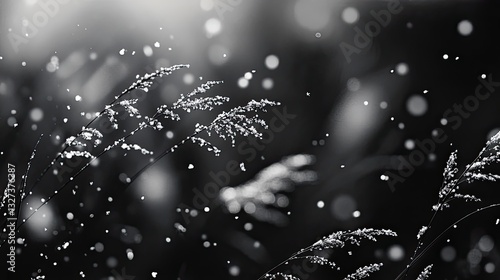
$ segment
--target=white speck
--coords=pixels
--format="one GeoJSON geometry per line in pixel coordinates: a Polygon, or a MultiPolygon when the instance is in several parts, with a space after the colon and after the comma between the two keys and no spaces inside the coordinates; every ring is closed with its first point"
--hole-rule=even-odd
{"type": "Polygon", "coordinates": [[[246,170],[244,163],[242,163],[244,162],[240,163],[240,168],[244,173],[246,170]]]}
{"type": "Polygon", "coordinates": [[[64,118],[63,121],[65,123],[67,123],[68,119],[66,118],[64,118]]]}
{"type": "Polygon", "coordinates": [[[455,60],[459,60],[459,59],[458,55],[455,59],[455,60]]]}
{"type": "Polygon", "coordinates": [[[343,168],[341,169],[345,168],[345,165],[341,165],[340,168],[343,168]]]}
{"type": "Polygon", "coordinates": [[[423,90],[424,95],[425,94],[428,93],[428,90],[423,90]]]}
{"type": "Polygon", "coordinates": [[[154,45],[157,49],[158,48],[160,47],[160,43],[159,42],[155,42],[154,45]]]}
{"type": "Polygon", "coordinates": [[[324,202],[320,200],[320,201],[317,202],[317,206],[318,208],[322,208],[326,205],[325,204],[324,202]]]}
{"type": "Polygon", "coordinates": [[[126,50],[122,48],[119,52],[119,54],[123,56],[125,54],[126,50]]]}
{"type": "Polygon", "coordinates": [[[77,101],[78,102],[82,100],[81,96],[77,95],[75,97],[75,101],[77,101]]]}
{"type": "Polygon", "coordinates": [[[446,54],[444,54],[443,56],[443,60],[444,58],[445,60],[449,58],[450,57],[446,54]]]}
{"type": "Polygon", "coordinates": [[[389,180],[389,176],[383,174],[383,175],[380,176],[380,179],[383,181],[388,181],[389,180]]]}
{"type": "Polygon", "coordinates": [[[66,106],[67,110],[71,110],[71,106],[69,105],[66,106]]]}
{"type": "Polygon", "coordinates": [[[205,212],[209,212],[210,210],[210,208],[209,207],[205,207],[204,210],[205,212]]]}
{"type": "Polygon", "coordinates": [[[496,221],[496,225],[500,224],[500,219],[497,219],[496,221]]]}
{"type": "Polygon", "coordinates": [[[167,243],[170,243],[171,242],[171,238],[170,237],[166,237],[166,239],[165,239],[167,243]]]}
{"type": "Polygon", "coordinates": [[[486,77],[486,74],[482,74],[481,77],[483,79],[487,78],[486,77]]]}
{"type": "Polygon", "coordinates": [[[357,210],[353,212],[352,215],[355,219],[356,218],[360,217],[361,214],[360,211],[357,210]]]}
{"type": "Polygon", "coordinates": [[[141,196],[141,198],[139,199],[144,200],[145,198],[145,196],[141,196]]]}
{"type": "Polygon", "coordinates": [[[189,170],[194,169],[194,165],[193,164],[189,164],[188,167],[188,169],[191,169],[189,170]]]}
{"type": "Polygon", "coordinates": [[[364,101],[363,103],[366,107],[369,103],[368,101],[364,101]]]}
{"type": "Polygon", "coordinates": [[[391,68],[390,73],[394,73],[394,70],[392,69],[391,68]]]}
{"type": "Polygon", "coordinates": [[[315,33],[315,37],[317,38],[321,38],[322,34],[320,32],[316,32],[318,33],[315,33]]]}
{"type": "Polygon", "coordinates": [[[21,64],[23,67],[26,66],[26,62],[24,60],[21,64]]]}
{"type": "Polygon", "coordinates": [[[310,95],[310,92],[306,92],[306,96],[310,97],[311,93],[310,95]]]}
{"type": "Polygon", "coordinates": [[[74,216],[72,212],[68,212],[66,216],[67,219],[69,220],[73,220],[74,216]]]}
{"type": "Polygon", "coordinates": [[[157,272],[152,272],[151,274],[153,278],[156,278],[158,274],[157,272]]]}

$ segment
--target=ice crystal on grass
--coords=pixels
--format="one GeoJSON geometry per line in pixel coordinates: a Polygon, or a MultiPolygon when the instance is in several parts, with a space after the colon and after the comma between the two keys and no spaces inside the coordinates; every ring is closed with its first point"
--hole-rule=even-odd
{"type": "Polygon", "coordinates": [[[189,68],[189,65],[183,64],[179,64],[181,65],[176,65],[166,68],[167,67],[162,67],[158,70],[152,73],[145,74],[144,76],[137,78],[139,79],[135,82],[124,91],[123,91],[121,95],[115,97],[115,99],[119,99],[123,94],[131,91],[135,89],[140,89],[146,92],[148,92],[154,81],[157,78],[172,74],[175,70],[178,70],[184,68],[189,68]]]}
{"type": "Polygon", "coordinates": [[[347,244],[355,245],[360,246],[362,240],[369,240],[375,242],[377,241],[377,236],[397,236],[396,232],[387,229],[383,229],[363,228],[364,229],[359,229],[347,231],[338,231],[324,237],[318,241],[308,248],[302,250],[322,250],[334,248],[343,248],[347,244]]]}
{"type": "MultiPolygon", "coordinates": [[[[95,114],[94,118],[75,135],[68,137],[62,150],[41,173],[35,183],[31,186],[32,190],[48,172],[52,168],[64,164],[64,159],[80,157],[89,159],[67,180],[56,190],[54,195],[50,197],[39,206],[32,208],[32,211],[17,228],[24,224],[42,207],[55,197],[64,188],[69,185],[98,158],[114,148],[120,148],[126,150],[136,150],[145,155],[151,155],[153,152],[136,144],[131,144],[127,142],[130,138],[146,128],[151,128],[158,131],[164,128],[160,118],[176,121],[181,119],[180,112],[191,112],[195,110],[213,110],[217,107],[229,101],[229,97],[217,96],[201,96],[213,87],[222,83],[221,81],[208,81],[187,94],[181,95],[179,99],[170,106],[163,104],[157,107],[153,115],[142,114],[138,107],[139,99],[128,99],[125,95],[137,89],[149,92],[155,79],[170,74],[179,69],[189,67],[189,65],[175,65],[171,67],[163,68],[138,78],[135,82],[115,97],[113,101],[106,105],[102,111],[95,114]],[[98,129],[91,127],[98,118],[107,119],[115,131],[112,136],[119,135],[114,139],[106,139],[98,129]],[[136,127],[129,131],[125,130],[118,131],[119,122],[128,121],[126,117],[140,119],[136,127]],[[91,149],[90,144],[96,148],[105,140],[108,145],[103,148],[91,149]],[[125,112],[124,119],[120,114],[125,112]]],[[[276,106],[280,103],[264,99],[260,101],[251,100],[247,105],[236,107],[226,112],[222,112],[211,122],[207,125],[197,125],[194,132],[176,144],[165,150],[143,167],[134,175],[123,182],[129,185],[144,171],[167,154],[174,151],[187,142],[192,142],[204,147],[218,155],[222,151],[200,136],[201,132],[214,133],[224,139],[231,139],[233,147],[236,135],[262,137],[261,133],[256,130],[258,126],[267,128],[265,121],[258,116],[257,112],[266,112],[267,107],[276,106]]],[[[181,232],[184,229],[177,227],[181,232]]]]}
{"type": "Polygon", "coordinates": [[[499,132],[489,140],[479,154],[471,164],[467,165],[464,172],[458,176],[457,157],[457,151],[452,152],[448,160],[443,173],[443,184],[439,191],[439,202],[433,206],[433,210],[437,211],[449,207],[449,202],[454,199],[458,198],[476,202],[480,201],[480,199],[472,195],[466,194],[461,194],[457,193],[461,183],[465,182],[470,183],[476,181],[496,181],[500,179],[500,175],[488,173],[484,173],[484,169],[494,163],[500,163],[500,132],[499,132]]]}
{"type": "Polygon", "coordinates": [[[365,278],[369,277],[372,273],[380,270],[383,265],[382,263],[377,263],[379,264],[372,264],[362,267],[359,268],[353,273],[344,278],[344,280],[356,280],[365,278]]]}
{"type": "Polygon", "coordinates": [[[278,272],[276,273],[271,274],[267,274],[261,279],[276,280],[300,280],[300,278],[293,276],[294,275],[278,272]]]}
{"type": "Polygon", "coordinates": [[[141,151],[141,153],[145,155],[149,154],[153,154],[154,153],[150,151],[141,147],[140,145],[136,144],[132,144],[122,143],[120,147],[125,150],[134,150],[141,151]]]}
{"type": "MultiPolygon", "coordinates": [[[[252,136],[260,139],[262,137],[262,133],[258,132],[256,125],[266,129],[268,128],[267,123],[256,114],[249,116],[249,114],[255,113],[260,111],[263,112],[267,112],[267,107],[271,107],[280,105],[280,102],[270,101],[266,99],[263,99],[259,101],[251,100],[244,106],[239,106],[234,108],[229,111],[220,113],[209,125],[204,125],[197,123],[195,127],[195,135],[205,132],[210,136],[214,133],[224,140],[231,140],[231,146],[235,146],[236,137],[239,135],[246,137],[252,136]]],[[[213,144],[207,145],[212,151],[219,150],[213,144]]]]}
{"type": "Polygon", "coordinates": [[[416,280],[424,280],[428,279],[431,273],[431,272],[433,265],[434,264],[429,264],[431,265],[426,266],[422,272],[421,272],[416,280]]]}
{"type": "Polygon", "coordinates": [[[275,207],[282,208],[288,205],[288,197],[283,193],[291,191],[295,184],[306,183],[316,180],[316,172],[309,170],[301,170],[314,162],[314,157],[309,155],[300,154],[286,157],[280,161],[269,166],[260,171],[253,179],[239,186],[233,187],[225,187],[220,192],[220,198],[224,203],[225,207],[232,213],[237,214],[243,209],[247,213],[260,221],[263,221],[278,225],[282,225],[288,218],[282,213],[269,207],[275,207]]]}
{"type": "Polygon", "coordinates": [[[428,227],[426,226],[422,226],[417,235],[417,239],[421,239],[422,237],[428,229],[428,227]]]}
{"type": "MultiPolygon", "coordinates": [[[[312,263],[327,266],[334,268],[340,269],[337,264],[321,256],[316,255],[314,251],[320,251],[335,248],[342,248],[347,245],[351,245],[360,246],[362,240],[377,241],[377,237],[382,236],[398,236],[393,230],[380,229],[365,228],[349,231],[338,231],[324,237],[318,241],[311,245],[294,253],[293,255],[269,271],[258,279],[276,279],[284,273],[279,272],[271,273],[271,272],[279,269],[282,265],[290,263],[291,261],[304,259],[312,263]]],[[[344,280],[354,280],[366,278],[381,268],[383,264],[379,263],[358,268],[355,272],[345,277],[344,280]]]]}

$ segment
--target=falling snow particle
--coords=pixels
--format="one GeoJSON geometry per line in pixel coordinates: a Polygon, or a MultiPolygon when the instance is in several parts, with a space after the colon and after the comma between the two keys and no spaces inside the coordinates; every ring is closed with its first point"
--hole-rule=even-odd
{"type": "Polygon", "coordinates": [[[193,164],[189,164],[188,167],[189,171],[190,170],[194,169],[194,165],[193,164]]]}
{"type": "Polygon", "coordinates": [[[119,54],[123,56],[125,54],[126,50],[122,48],[119,52],[119,54]]]}
{"type": "Polygon", "coordinates": [[[77,101],[78,102],[82,100],[82,99],[80,95],[76,95],[75,97],[75,101],[77,101]]]}
{"type": "Polygon", "coordinates": [[[154,45],[157,49],[158,48],[160,47],[160,43],[159,42],[155,42],[154,45]]]}
{"type": "Polygon", "coordinates": [[[366,107],[369,103],[368,101],[364,101],[363,103],[366,107]]]}
{"type": "Polygon", "coordinates": [[[157,272],[152,272],[151,275],[153,278],[156,278],[158,274],[157,272]]]}
{"type": "Polygon", "coordinates": [[[389,176],[385,175],[381,175],[380,178],[382,181],[388,181],[389,180],[389,176]]]}
{"type": "Polygon", "coordinates": [[[500,218],[496,220],[496,225],[500,224],[500,218]]]}
{"type": "Polygon", "coordinates": [[[443,56],[443,60],[444,58],[445,60],[449,58],[450,57],[446,54],[444,54],[443,56]]]}
{"type": "Polygon", "coordinates": [[[244,173],[246,170],[244,163],[242,163],[244,162],[240,163],[240,168],[244,173]]]}
{"type": "Polygon", "coordinates": [[[352,215],[355,219],[356,218],[360,217],[361,214],[360,211],[357,210],[353,212],[352,215]]]}
{"type": "Polygon", "coordinates": [[[319,208],[323,208],[325,205],[326,204],[322,201],[318,201],[317,203],[317,207],[319,208]]]}

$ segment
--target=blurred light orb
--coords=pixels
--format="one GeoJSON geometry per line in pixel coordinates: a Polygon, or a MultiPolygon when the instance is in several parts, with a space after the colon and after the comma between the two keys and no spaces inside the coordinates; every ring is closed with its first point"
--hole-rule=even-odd
{"type": "Polygon", "coordinates": [[[247,72],[244,74],[244,78],[248,80],[251,80],[253,78],[253,74],[251,72],[247,72]]]}
{"type": "Polygon", "coordinates": [[[356,23],[359,19],[359,13],[357,9],[353,7],[347,7],[342,11],[342,15],[341,16],[343,21],[348,24],[352,24],[356,23]]]}
{"type": "Polygon", "coordinates": [[[473,31],[473,27],[472,23],[468,20],[463,20],[458,23],[457,28],[458,32],[463,36],[469,36],[473,31]]]}
{"type": "Polygon", "coordinates": [[[419,95],[412,95],[407,101],[406,106],[409,113],[413,116],[421,116],[425,114],[426,113],[428,109],[428,105],[426,99],[419,95]]]}
{"type": "Polygon", "coordinates": [[[264,78],[266,79],[263,79],[262,83],[262,87],[267,90],[269,90],[273,88],[274,84],[273,79],[269,78],[264,78]]]}
{"type": "Polygon", "coordinates": [[[307,29],[312,31],[316,31],[325,27],[328,25],[331,17],[331,5],[330,0],[299,0],[296,4],[294,10],[295,19],[296,19],[300,26],[307,29]]]}
{"type": "Polygon", "coordinates": [[[352,214],[355,210],[356,212],[357,205],[356,201],[349,195],[338,195],[333,201],[331,205],[331,211],[334,217],[335,217],[340,220],[348,220],[352,218],[352,214]]]}
{"type": "Polygon", "coordinates": [[[240,268],[237,266],[234,265],[229,268],[229,274],[234,277],[239,276],[240,272],[240,268]]]}
{"type": "Polygon", "coordinates": [[[265,64],[268,69],[272,70],[276,69],[279,65],[279,58],[275,55],[268,55],[265,59],[265,64]]]}
{"type": "Polygon", "coordinates": [[[325,204],[324,202],[320,200],[320,201],[317,202],[317,207],[321,209],[322,208],[326,205],[325,204]]]}
{"type": "Polygon", "coordinates": [[[384,101],[380,102],[380,108],[382,109],[386,109],[388,107],[388,103],[384,101]]]}
{"type": "Polygon", "coordinates": [[[402,76],[407,75],[409,71],[409,67],[408,64],[404,63],[400,63],[396,65],[396,73],[402,76]]]}
{"type": "Polygon", "coordinates": [[[388,258],[392,261],[396,261],[395,262],[403,260],[404,256],[405,256],[405,252],[404,248],[400,245],[397,244],[393,245],[388,249],[387,254],[388,258]]]}
{"type": "Polygon", "coordinates": [[[413,150],[415,148],[415,144],[414,140],[410,139],[407,139],[404,144],[405,148],[409,150],[413,150]]]}
{"type": "Polygon", "coordinates": [[[484,268],[484,269],[487,273],[491,273],[490,274],[495,272],[496,267],[494,263],[490,262],[486,264],[484,268]]]}
{"type": "Polygon", "coordinates": [[[486,235],[485,235],[481,237],[478,243],[478,246],[481,251],[486,252],[486,253],[491,251],[494,247],[494,241],[490,236],[486,235]]]}
{"type": "Polygon", "coordinates": [[[347,84],[347,86],[348,90],[352,91],[356,91],[360,89],[361,87],[361,81],[360,83],[359,79],[353,77],[353,78],[348,79],[347,84]]]}
{"type": "Polygon", "coordinates": [[[238,86],[241,88],[247,88],[249,84],[249,80],[244,78],[245,77],[242,77],[238,79],[238,86]]]}
{"type": "Polygon", "coordinates": [[[208,33],[206,34],[210,37],[219,34],[222,28],[222,24],[221,24],[220,20],[219,20],[215,18],[211,18],[207,20],[205,24],[205,31],[208,33]]]}
{"type": "Polygon", "coordinates": [[[183,76],[183,82],[188,85],[192,84],[194,82],[194,78],[195,79],[193,74],[189,73],[188,73],[183,76]]]}
{"type": "Polygon", "coordinates": [[[483,257],[482,252],[481,254],[480,250],[473,248],[475,249],[470,250],[467,256],[467,259],[470,265],[473,266],[478,265],[481,261],[483,257]]]}
{"type": "Polygon", "coordinates": [[[30,117],[32,121],[37,122],[41,121],[43,118],[44,114],[42,110],[43,109],[37,108],[33,108],[30,112],[30,117]]]}
{"type": "Polygon", "coordinates": [[[443,248],[440,253],[442,259],[446,262],[452,262],[456,257],[456,249],[451,246],[447,246],[443,248]]]}
{"type": "Polygon", "coordinates": [[[146,45],[143,47],[143,51],[145,55],[145,56],[150,57],[153,55],[153,49],[150,47],[152,46],[146,45]]]}

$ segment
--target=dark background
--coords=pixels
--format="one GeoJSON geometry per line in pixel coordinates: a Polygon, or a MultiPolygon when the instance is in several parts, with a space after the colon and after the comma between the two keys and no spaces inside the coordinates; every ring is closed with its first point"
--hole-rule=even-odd
{"type": "MultiPolygon", "coordinates": [[[[65,188],[20,229],[15,278],[2,268],[0,279],[27,279],[41,275],[54,279],[117,279],[123,271],[137,279],[153,279],[152,272],[157,272],[156,279],[255,279],[295,252],[334,231],[369,227],[394,229],[399,237],[381,239],[376,243],[332,252],[331,259],[342,265],[342,271],[320,268],[306,279],[340,278],[368,263],[384,262],[385,266],[372,279],[394,279],[405,266],[416,245],[416,232],[430,219],[442,178],[442,171],[451,152],[458,149],[460,169],[473,160],[490,136],[500,129],[499,97],[496,89],[456,128],[441,122],[446,111],[473,94],[482,74],[500,82],[498,43],[500,6],[492,1],[401,1],[402,12],[392,15],[390,21],[361,53],[352,55],[349,64],[340,48],[342,42],[353,45],[356,27],[361,29],[374,20],[371,13],[387,9],[388,1],[228,1],[82,1],[0,1],[0,151],[2,187],[7,183],[7,163],[15,164],[19,183],[37,139],[43,134],[28,179],[28,187],[34,184],[38,176],[60,149],[61,143],[89,121],[80,112],[97,112],[139,76],[163,66],[185,63],[192,65],[160,80],[140,108],[151,113],[159,104],[175,102],[180,93],[186,93],[207,80],[225,81],[209,92],[232,98],[226,109],[260,98],[280,101],[295,118],[264,147],[257,159],[246,163],[246,171],[230,178],[229,186],[237,186],[253,178],[258,171],[288,155],[304,153],[316,156],[316,163],[307,168],[317,172],[318,180],[312,184],[299,184],[287,196],[291,204],[278,211],[290,212],[285,226],[261,222],[246,214],[229,214],[221,204],[214,204],[208,213],[201,212],[187,223],[175,209],[193,208],[194,189],[200,190],[212,180],[208,173],[224,171],[227,161],[244,162],[246,157],[226,142],[212,139],[223,151],[219,157],[189,143],[157,163],[147,174],[128,187],[119,179],[140,169],[150,158],[135,152],[112,151],[65,188]],[[407,140],[427,140],[438,127],[448,136],[405,181],[392,188],[380,175],[398,172],[399,155],[408,156],[407,140]],[[35,14],[45,11],[40,3],[56,3],[58,10],[16,47],[12,43],[13,34],[23,35],[23,20],[36,21],[35,14]],[[346,7],[356,8],[360,18],[350,25],[341,18],[346,7]],[[465,19],[473,25],[472,33],[463,35],[456,28],[465,19]],[[269,54],[279,57],[279,67],[271,69],[264,64],[269,54]],[[247,88],[238,84],[240,77],[255,69],[247,88]],[[271,89],[261,85],[266,78],[274,80],[271,89]],[[407,66],[407,73],[397,72],[402,62],[407,66]],[[176,223],[183,225],[187,232],[177,230],[176,223]],[[243,226],[249,222],[254,227],[249,231],[243,226]],[[81,102],[74,101],[77,94],[83,98],[81,102]],[[349,215],[358,209],[360,217],[349,215]]],[[[415,267],[407,279],[414,279],[424,265],[435,263],[431,279],[499,279],[500,270],[498,210],[493,209],[471,218],[438,241],[415,267]],[[451,250],[457,254],[449,260],[442,259],[451,250]]],[[[206,123],[218,113],[205,111],[183,115],[181,122],[170,122],[163,132],[146,131],[133,139],[150,150],[161,151],[192,132],[196,122],[206,123]],[[166,137],[166,130],[174,132],[172,140],[166,137]]],[[[476,194],[484,198],[480,205],[458,201],[438,217],[427,242],[460,217],[481,206],[500,202],[498,183],[474,183],[463,187],[463,192],[476,194]]],[[[25,216],[62,184],[49,172],[33,191],[21,213],[25,216]]],[[[263,116],[268,120],[274,116],[271,111],[263,116]]],[[[8,251],[3,246],[1,260],[8,251]]],[[[133,128],[134,122],[123,124],[133,128]]]]}

